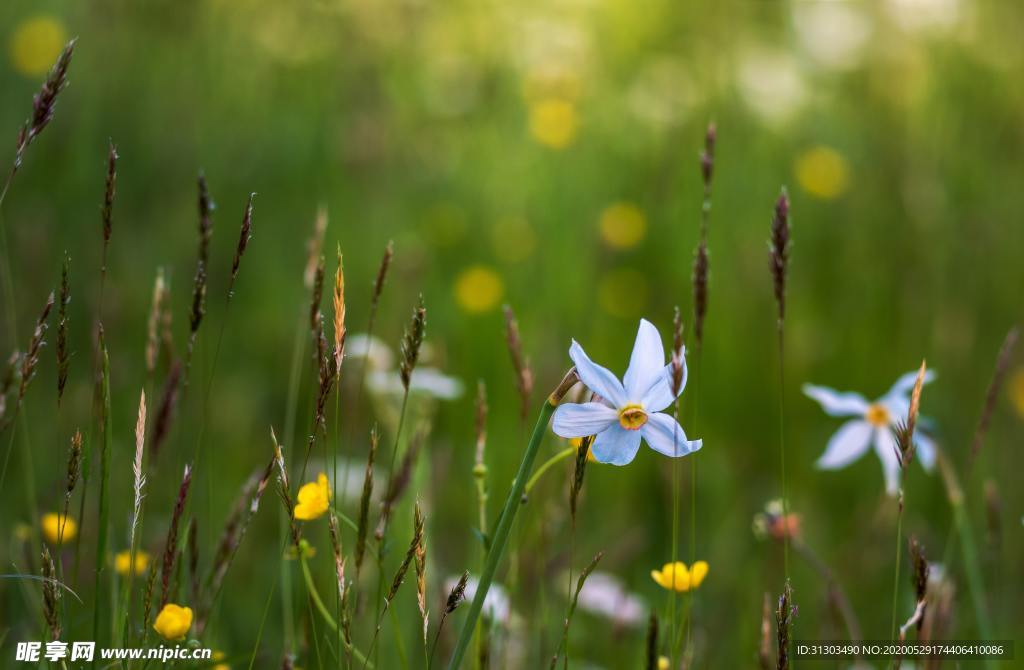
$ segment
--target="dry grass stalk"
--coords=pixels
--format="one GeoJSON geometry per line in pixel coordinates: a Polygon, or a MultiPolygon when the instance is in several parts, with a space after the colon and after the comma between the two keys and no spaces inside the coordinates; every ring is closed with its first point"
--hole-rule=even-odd
{"type": "Polygon", "coordinates": [[[658,651],[659,623],[656,611],[652,610],[649,620],[645,643],[645,657],[646,661],[645,666],[646,670],[658,670],[658,660],[659,656],[658,651]]]}
{"type": "Polygon", "coordinates": [[[112,233],[112,218],[114,198],[116,194],[117,162],[119,158],[116,147],[111,139],[109,143],[108,160],[103,203],[101,211],[103,244],[103,265],[101,269],[103,275],[106,271],[106,261],[107,251],[112,233]]]}
{"type": "Polygon", "coordinates": [[[670,364],[671,375],[674,398],[678,396],[686,380],[686,370],[684,357],[685,353],[683,338],[683,326],[680,309],[677,306],[674,311],[673,327],[673,346],[670,364]]]}
{"type": "Polygon", "coordinates": [[[770,267],[773,279],[774,292],[777,304],[777,310],[778,324],[781,329],[785,314],[785,294],[790,246],[790,202],[786,191],[784,187],[776,202],[771,224],[770,251],[770,267]]]}
{"type": "Polygon", "coordinates": [[[12,174],[20,167],[25,150],[41,133],[52,119],[58,96],[67,84],[67,74],[71,61],[76,40],[72,39],[65,47],[52,68],[38,93],[34,96],[32,115],[21,128],[17,140],[15,157],[12,174]]]}
{"type": "Polygon", "coordinates": [[[776,670],[788,670],[790,666],[789,647],[791,635],[792,622],[796,612],[796,607],[793,603],[791,585],[787,579],[784,588],[783,593],[779,598],[775,616],[777,628],[777,647],[776,670]]]}
{"type": "Polygon", "coordinates": [[[392,260],[394,253],[394,246],[393,241],[389,241],[385,249],[374,284],[371,300],[370,317],[371,323],[376,313],[392,260]]]}
{"type": "Polygon", "coordinates": [[[712,123],[708,126],[705,136],[705,147],[700,158],[700,162],[703,185],[703,199],[701,215],[700,238],[695,255],[693,270],[694,314],[694,331],[696,344],[699,348],[703,341],[703,327],[708,305],[708,286],[709,266],[708,243],[708,227],[711,205],[711,190],[714,167],[714,152],[717,135],[716,126],[712,123]]]}
{"type": "Polygon", "coordinates": [[[143,594],[143,627],[146,631],[148,637],[149,623],[151,619],[153,596],[158,567],[156,561],[151,561],[148,570],[146,584],[143,594]]]}
{"type": "Polygon", "coordinates": [[[396,595],[404,580],[410,566],[416,555],[418,549],[423,541],[424,523],[424,519],[417,501],[416,510],[414,516],[414,527],[413,536],[409,546],[401,564],[396,572],[391,585],[385,598],[384,609],[386,611],[396,595]]]}
{"type": "MultiPolygon", "coordinates": [[[[552,658],[549,666],[550,670],[555,670],[558,659],[564,649],[567,647],[570,624],[577,606],[579,595],[587,579],[596,567],[604,553],[599,551],[585,569],[581,572],[564,621],[564,625],[561,640],[552,658]]],[[[568,668],[568,658],[565,667],[568,668]]]]}
{"type": "Polygon", "coordinates": [[[61,593],[54,563],[47,547],[44,545],[41,557],[42,561],[43,595],[43,604],[44,618],[47,624],[52,640],[59,640],[61,635],[60,606],[61,593]]]}
{"type": "Polygon", "coordinates": [[[378,525],[375,531],[375,536],[378,541],[382,540],[392,512],[411,481],[414,468],[421,448],[426,438],[425,431],[418,431],[406,451],[397,472],[391,474],[388,487],[381,504],[381,513],[378,525]]]}
{"type": "Polygon", "coordinates": [[[421,294],[417,307],[414,309],[410,324],[406,330],[400,347],[402,358],[400,366],[400,373],[404,388],[408,392],[411,381],[411,377],[415,368],[425,334],[426,312],[422,296],[421,294]]]}
{"type": "MultiPolygon", "coordinates": [[[[426,581],[426,545],[425,534],[421,533],[420,540],[415,549],[414,563],[417,589],[417,603],[422,622],[422,636],[425,647],[427,643],[429,620],[429,612],[427,608],[426,581]]],[[[424,528],[424,521],[419,502],[417,501],[415,507],[414,527],[424,528]]]]}
{"type": "Polygon", "coordinates": [[[534,381],[529,359],[524,356],[518,323],[511,307],[507,304],[503,307],[506,327],[506,340],[516,376],[516,385],[520,398],[520,417],[523,421],[527,417],[530,407],[530,396],[533,389],[534,381]]]}
{"type": "Polygon", "coordinates": [[[177,553],[179,526],[183,514],[192,476],[192,469],[190,465],[185,465],[183,477],[176,500],[165,544],[163,556],[161,578],[161,593],[160,608],[166,605],[170,598],[171,576],[174,570],[177,553]]]}
{"type": "Polygon", "coordinates": [[[373,472],[375,456],[379,442],[379,434],[375,426],[371,431],[370,438],[370,448],[368,456],[360,502],[357,529],[357,538],[355,552],[355,560],[357,576],[357,582],[365,552],[368,527],[368,519],[370,502],[373,490],[373,472]]]}
{"type": "Polygon", "coordinates": [[[204,268],[209,266],[209,247],[213,230],[212,213],[216,206],[210,195],[207,182],[204,174],[200,173],[197,180],[198,190],[198,211],[199,217],[198,228],[199,240],[197,258],[204,268]]]}
{"type": "Polygon", "coordinates": [[[58,408],[61,404],[68,377],[70,358],[70,354],[68,346],[68,328],[69,320],[67,308],[71,298],[69,277],[70,265],[70,256],[65,253],[61,276],[61,283],[58,306],[58,329],[56,353],[57,361],[57,384],[58,408]]]}
{"type": "Polygon", "coordinates": [[[980,451],[989,427],[1002,385],[1011,362],[1014,349],[1019,338],[1019,328],[1015,326],[1009,331],[1005,337],[998,354],[994,371],[986,393],[986,397],[972,441],[970,455],[970,464],[974,461],[980,451]]]}
{"type": "Polygon", "coordinates": [[[346,328],[345,323],[346,307],[344,293],[345,286],[342,256],[339,245],[337,252],[337,269],[335,275],[333,295],[334,321],[334,362],[336,373],[340,374],[341,366],[343,361],[346,336],[346,328]]]}
{"type": "Polygon", "coordinates": [[[288,517],[292,541],[298,556],[301,555],[300,541],[301,537],[294,516],[294,506],[290,491],[290,483],[282,448],[279,444],[273,427],[271,427],[271,435],[274,452],[274,460],[278,473],[278,494],[281,499],[288,517]]]}
{"type": "Polygon", "coordinates": [[[243,217],[239,238],[232,264],[228,295],[229,300],[233,292],[233,287],[237,277],[241,261],[244,254],[251,239],[253,208],[253,201],[256,194],[250,193],[243,217]]]}
{"type": "Polygon", "coordinates": [[[576,455],[573,479],[570,491],[570,508],[573,527],[575,527],[576,519],[578,498],[583,484],[585,471],[591,446],[594,440],[594,436],[587,436],[582,439],[576,455]]]}
{"type": "Polygon", "coordinates": [[[130,546],[135,547],[135,538],[142,507],[143,491],[146,481],[143,465],[143,457],[147,407],[146,402],[145,391],[141,391],[135,434],[136,447],[132,467],[134,478],[133,490],[134,494],[133,512],[130,535],[130,546]]]}
{"type": "Polygon", "coordinates": [[[6,411],[7,405],[7,397],[17,379],[20,368],[21,358],[21,353],[16,350],[14,350],[8,359],[6,368],[3,376],[0,380],[0,431],[1,433],[6,424],[7,415],[6,411]]]}
{"type": "Polygon", "coordinates": [[[25,354],[21,359],[20,383],[18,395],[18,405],[20,406],[29,385],[34,375],[41,349],[45,344],[44,336],[48,327],[48,317],[54,305],[54,293],[51,291],[37,322],[25,354]]]}
{"type": "Polygon", "coordinates": [[[324,257],[322,255],[318,257],[314,274],[314,279],[311,294],[311,301],[309,311],[309,324],[312,335],[315,339],[321,326],[321,309],[324,279],[325,265],[324,257]]]}
{"type": "Polygon", "coordinates": [[[321,205],[318,209],[315,217],[314,230],[313,234],[307,241],[307,261],[303,276],[304,284],[307,289],[311,290],[314,284],[317,265],[322,253],[323,242],[328,222],[327,208],[321,205]]]}
{"type": "Polygon", "coordinates": [[[151,308],[147,321],[147,340],[145,354],[147,373],[152,376],[155,372],[160,348],[160,322],[164,309],[164,301],[167,297],[166,293],[164,271],[162,267],[158,267],[153,290],[151,308]]]}
{"type": "Polygon", "coordinates": [[[896,442],[896,455],[901,468],[905,469],[911,463],[915,450],[913,438],[919,412],[921,392],[923,387],[926,370],[926,363],[922,360],[911,395],[911,399],[906,418],[898,423],[894,431],[896,442]]]}
{"type": "Polygon", "coordinates": [[[345,561],[342,549],[336,514],[332,508],[328,514],[329,532],[335,566],[335,574],[339,600],[344,601],[346,596],[345,561]]]}
{"type": "MultiPolygon", "coordinates": [[[[65,509],[76,486],[81,473],[82,451],[82,436],[80,430],[76,430],[71,439],[66,475],[65,486],[65,509]]],[[[66,519],[67,514],[63,515],[66,519]]]]}
{"type": "Polygon", "coordinates": [[[448,615],[454,612],[465,599],[465,592],[469,577],[469,571],[464,571],[460,578],[449,593],[444,606],[434,640],[431,646],[431,650],[428,661],[428,667],[432,666],[432,661],[442,632],[448,615]]]}
{"type": "Polygon", "coordinates": [[[153,458],[157,457],[161,446],[168,436],[178,394],[181,377],[181,363],[175,363],[169,373],[164,386],[161,402],[154,422],[151,449],[153,458]]]}

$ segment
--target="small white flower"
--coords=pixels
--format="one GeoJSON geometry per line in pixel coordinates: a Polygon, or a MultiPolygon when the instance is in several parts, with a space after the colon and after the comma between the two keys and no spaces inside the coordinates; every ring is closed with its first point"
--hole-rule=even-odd
{"type": "MultiPolygon", "coordinates": [[[[681,457],[697,451],[703,445],[701,440],[688,441],[684,431],[674,418],[661,412],[673,403],[671,365],[665,365],[665,354],[660,334],[650,322],[642,318],[628,368],[621,383],[611,371],[592,362],[579,344],[573,341],[569,352],[580,380],[600,399],[582,404],[567,403],[558,406],[553,419],[553,431],[564,439],[597,435],[590,451],[599,462],[625,466],[636,457],[642,437],[652,449],[668,456],[681,457]]],[[[685,358],[682,362],[682,382],[678,390],[680,394],[685,386],[686,369],[685,358]]]]}
{"type": "Polygon", "coordinates": [[[360,333],[348,336],[345,346],[346,350],[346,357],[353,358],[365,358],[370,370],[391,370],[394,364],[394,355],[390,348],[382,339],[375,336],[360,333]]]}
{"type": "MultiPolygon", "coordinates": [[[[459,379],[445,375],[435,368],[425,367],[420,367],[413,370],[410,382],[410,393],[421,393],[442,400],[454,400],[461,396],[463,389],[462,383],[459,379]]],[[[377,370],[370,373],[368,380],[368,386],[374,393],[401,395],[405,390],[400,376],[397,372],[377,370]]]]}
{"type": "Polygon", "coordinates": [[[578,605],[580,609],[606,618],[620,626],[641,626],[647,622],[647,607],[643,600],[627,590],[619,579],[607,573],[595,571],[587,579],[579,594],[578,605]]]}
{"type": "MultiPolygon", "coordinates": [[[[899,463],[894,429],[901,420],[905,420],[910,406],[909,396],[914,387],[918,372],[904,373],[884,396],[871,403],[858,393],[836,391],[827,387],[805,384],[803,390],[806,395],[819,403],[827,414],[838,417],[856,417],[842,425],[831,437],[824,453],[817,462],[817,467],[824,469],[838,469],[858,460],[872,444],[881,462],[888,495],[896,495],[898,488],[899,463]]],[[[936,456],[934,441],[919,430],[914,435],[917,456],[926,470],[932,471],[936,456]]],[[[936,375],[931,369],[925,373],[924,384],[932,381],[936,375]]]]}

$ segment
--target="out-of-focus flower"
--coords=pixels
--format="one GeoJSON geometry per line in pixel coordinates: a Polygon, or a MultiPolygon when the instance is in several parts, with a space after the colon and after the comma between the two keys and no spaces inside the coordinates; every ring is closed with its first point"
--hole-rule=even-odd
{"type": "Polygon", "coordinates": [[[153,626],[154,630],[169,641],[178,641],[183,640],[193,621],[193,613],[190,607],[183,607],[169,602],[160,611],[153,626]]]}
{"type": "Polygon", "coordinates": [[[779,540],[796,537],[800,535],[801,518],[799,514],[794,513],[784,514],[783,502],[779,499],[768,501],[762,511],[754,516],[753,525],[754,535],[760,539],[770,538],[779,540]]]}
{"type": "MultiPolygon", "coordinates": [[[[123,551],[117,553],[114,558],[114,566],[117,573],[123,576],[129,576],[132,571],[132,559],[130,551],[123,551]]],[[[144,574],[148,568],[150,560],[150,556],[146,551],[137,550],[135,554],[134,567],[134,574],[139,575],[144,574]]]]}
{"type": "Polygon", "coordinates": [[[906,31],[939,33],[949,31],[962,23],[962,9],[960,0],[888,0],[887,4],[888,12],[895,22],[906,31]]]}
{"type": "Polygon", "coordinates": [[[562,64],[548,61],[533,67],[525,74],[523,85],[523,97],[528,102],[550,99],[559,99],[574,102],[580,98],[582,91],[582,82],[578,72],[562,64]]]}
{"type": "MultiPolygon", "coordinates": [[[[507,624],[511,620],[512,612],[509,598],[504,588],[500,584],[492,583],[485,597],[481,612],[482,616],[492,621],[507,624]]],[[[478,577],[472,576],[466,581],[465,598],[468,602],[472,602],[475,597],[479,582],[478,577]]],[[[457,584],[461,576],[451,576],[445,582],[444,592],[450,592],[457,584]]]]}
{"type": "Polygon", "coordinates": [[[390,370],[394,364],[394,355],[389,346],[379,337],[360,333],[346,337],[345,350],[346,358],[365,358],[371,370],[390,370]]]}
{"type": "Polygon", "coordinates": [[[579,123],[575,103],[559,98],[547,98],[531,103],[529,110],[529,127],[531,136],[539,143],[553,149],[560,150],[570,145],[576,137],[579,123]]]}
{"type": "Polygon", "coordinates": [[[624,466],[635,458],[642,439],[655,451],[670,457],[681,457],[700,450],[702,440],[689,441],[682,428],[673,417],[663,412],[685,388],[686,366],[683,362],[683,380],[675,394],[672,387],[671,364],[667,366],[661,337],[655,326],[646,320],[641,319],[629,365],[622,382],[610,371],[592,362],[579,344],[573,339],[569,352],[582,383],[600,398],[599,402],[563,403],[556,409],[551,429],[559,436],[569,438],[597,435],[591,448],[597,461],[624,466]]]}
{"type": "Polygon", "coordinates": [[[797,37],[802,47],[817,64],[827,68],[838,69],[852,68],[860,63],[864,47],[871,34],[871,24],[862,9],[854,3],[826,2],[822,3],[794,3],[793,8],[793,18],[797,37]]]}
{"type": "Polygon", "coordinates": [[[221,662],[226,659],[226,655],[223,651],[215,650],[212,655],[212,659],[216,664],[212,668],[212,670],[231,670],[229,664],[221,662]]]}
{"type": "Polygon", "coordinates": [[[657,666],[658,670],[670,670],[670,659],[665,656],[659,656],[657,662],[657,666]]]}
{"type": "Polygon", "coordinates": [[[520,217],[506,217],[498,221],[493,228],[493,247],[495,255],[502,260],[509,263],[516,263],[524,261],[534,253],[537,245],[536,233],[526,220],[520,217]]]}
{"type": "Polygon", "coordinates": [[[610,315],[623,318],[630,318],[638,316],[645,310],[648,301],[649,291],[648,283],[645,275],[637,270],[625,267],[611,270],[598,281],[598,300],[601,307],[610,315]]]}
{"type": "Polygon", "coordinates": [[[66,32],[62,24],[51,16],[37,16],[21,22],[15,29],[10,40],[10,57],[15,70],[25,76],[36,76],[44,74],[51,68],[67,42],[66,32]]]}
{"type": "Polygon", "coordinates": [[[298,491],[294,514],[295,519],[303,521],[315,520],[324,514],[329,509],[330,493],[328,479],[325,473],[319,473],[317,481],[304,484],[298,491]]]}
{"type": "MultiPolygon", "coordinates": [[[[901,420],[906,418],[910,405],[909,395],[914,387],[919,372],[914,371],[902,375],[885,395],[871,403],[858,393],[846,392],[841,393],[827,387],[805,384],[803,390],[806,395],[819,403],[827,414],[838,417],[856,417],[842,425],[830,439],[825,451],[817,462],[817,467],[823,469],[838,469],[850,464],[862,456],[872,444],[881,462],[888,495],[897,495],[899,466],[897,441],[894,431],[901,420]]],[[[936,455],[934,441],[918,429],[914,434],[914,442],[923,467],[929,472],[934,467],[936,455]]],[[[936,374],[930,368],[924,375],[924,384],[932,381],[936,374]]]]}
{"type": "Polygon", "coordinates": [[[806,98],[806,87],[798,63],[788,54],[766,49],[751,50],[741,58],[736,76],[740,93],[747,106],[765,121],[774,124],[784,123],[794,116],[802,107],[806,98]]]}
{"type": "MultiPolygon", "coordinates": [[[[411,394],[422,394],[442,400],[453,400],[461,396],[463,389],[463,384],[459,379],[445,375],[435,368],[425,367],[418,367],[412,373],[409,389],[411,394]]],[[[371,391],[381,394],[401,395],[405,390],[398,372],[376,371],[369,375],[367,383],[371,391]]]]}
{"type": "Polygon", "coordinates": [[[827,146],[816,146],[799,155],[795,162],[794,171],[798,182],[803,189],[811,195],[823,199],[833,199],[843,194],[847,188],[849,180],[849,170],[847,162],[839,152],[827,146]]]}
{"type": "Polygon", "coordinates": [[[651,575],[655,582],[665,589],[680,592],[686,592],[692,589],[698,589],[708,572],[709,567],[706,561],[696,561],[689,570],[685,563],[678,561],[674,563],[666,563],[661,570],[652,570],[651,575]]]}
{"type": "Polygon", "coordinates": [[[642,599],[625,589],[621,581],[612,575],[598,571],[590,574],[579,594],[578,605],[580,609],[608,619],[617,625],[634,627],[643,626],[647,620],[647,607],[642,599]]]}
{"type": "Polygon", "coordinates": [[[28,524],[22,523],[17,523],[14,528],[13,534],[16,540],[20,542],[26,542],[31,538],[32,530],[28,524]]]}
{"type": "Polygon", "coordinates": [[[474,265],[462,271],[455,280],[454,290],[456,301],[463,310],[472,313],[482,313],[490,311],[497,307],[504,293],[504,287],[501,277],[491,268],[481,265],[474,265]]]}
{"type": "Polygon", "coordinates": [[[1024,368],[1019,368],[1013,375],[1010,382],[1010,393],[1013,404],[1019,416],[1024,418],[1024,368]]]}
{"type": "Polygon", "coordinates": [[[600,216],[599,225],[603,240],[611,247],[618,249],[628,249],[635,246],[644,239],[647,227],[646,219],[643,212],[636,206],[630,203],[620,202],[611,205],[604,209],[600,216]]]}
{"type": "Polygon", "coordinates": [[[47,513],[42,516],[41,521],[41,529],[43,537],[51,544],[57,545],[60,542],[67,542],[75,538],[77,534],[78,526],[77,522],[73,518],[64,516],[56,513],[47,513]]]}

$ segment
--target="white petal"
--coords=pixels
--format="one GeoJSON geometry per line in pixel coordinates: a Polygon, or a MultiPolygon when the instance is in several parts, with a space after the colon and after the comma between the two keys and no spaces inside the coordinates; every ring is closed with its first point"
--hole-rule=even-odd
{"type": "MultiPolygon", "coordinates": [[[[675,398],[672,392],[672,368],[669,364],[664,366],[651,387],[642,395],[641,402],[647,412],[662,412],[673,403],[675,398]]],[[[680,395],[685,387],[687,376],[687,370],[684,359],[682,367],[682,378],[679,391],[680,395]]]]}
{"type": "Polygon", "coordinates": [[[874,439],[874,448],[882,463],[887,493],[891,496],[897,495],[899,485],[899,472],[900,468],[897,453],[898,447],[895,436],[889,428],[876,428],[874,439]]]}
{"type": "MultiPolygon", "coordinates": [[[[900,377],[886,394],[886,396],[901,395],[905,395],[910,393],[915,385],[918,371],[916,371],[906,373],[900,377]]],[[[926,369],[923,384],[929,383],[935,379],[936,373],[931,369],[926,369]]]]}
{"type": "Polygon", "coordinates": [[[565,438],[576,438],[599,434],[606,429],[617,420],[617,412],[601,403],[594,402],[579,404],[568,403],[560,405],[556,410],[553,419],[552,430],[558,435],[565,438]]]}
{"type": "Polygon", "coordinates": [[[936,462],[936,447],[933,439],[919,431],[915,431],[914,440],[916,447],[916,454],[922,465],[926,471],[932,471],[936,462]]]}
{"type": "Polygon", "coordinates": [[[631,431],[623,429],[618,423],[614,423],[604,431],[598,434],[591,448],[592,453],[597,461],[603,463],[622,466],[631,462],[635,457],[640,445],[641,437],[639,431],[631,431]]]}
{"type": "Polygon", "coordinates": [[[804,384],[803,391],[806,395],[819,403],[827,414],[834,416],[859,416],[865,413],[869,405],[865,398],[861,394],[850,392],[842,393],[827,387],[808,384],[804,384]]]}
{"type": "Polygon", "coordinates": [[[661,337],[656,327],[645,319],[641,318],[630,361],[629,366],[623,378],[623,384],[625,388],[627,397],[631,401],[639,401],[645,394],[658,381],[665,364],[665,355],[661,337]]]}
{"type": "Polygon", "coordinates": [[[702,447],[702,440],[688,441],[685,433],[682,428],[674,418],[667,414],[661,413],[648,414],[648,420],[640,430],[644,439],[652,449],[667,456],[681,457],[697,451],[702,447]]]}
{"type": "Polygon", "coordinates": [[[861,457],[870,445],[873,431],[872,425],[865,421],[857,420],[852,420],[843,424],[831,437],[824,453],[817,461],[816,466],[821,469],[838,469],[844,467],[861,457]]]}
{"type": "Polygon", "coordinates": [[[617,408],[627,403],[624,388],[615,375],[605,368],[592,362],[579,344],[573,339],[569,354],[576,367],[577,373],[583,383],[592,391],[608,401],[617,408]]]}

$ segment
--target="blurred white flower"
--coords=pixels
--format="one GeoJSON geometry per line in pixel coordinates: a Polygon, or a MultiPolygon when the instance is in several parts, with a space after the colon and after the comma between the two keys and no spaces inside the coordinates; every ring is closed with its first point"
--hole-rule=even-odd
{"type": "Polygon", "coordinates": [[[947,32],[958,26],[963,18],[963,14],[960,0],[888,0],[887,8],[894,21],[904,30],[916,32],[947,32]]]}
{"type": "Polygon", "coordinates": [[[750,109],[768,123],[781,124],[791,118],[803,107],[807,96],[804,78],[795,59],[787,53],[766,49],[756,49],[747,52],[740,60],[736,76],[740,94],[750,109]]]}
{"type": "MultiPolygon", "coordinates": [[[[855,417],[842,425],[830,439],[824,454],[817,460],[817,467],[823,469],[838,469],[850,464],[862,456],[872,444],[881,462],[888,495],[897,495],[899,463],[897,455],[898,446],[894,431],[900,422],[906,418],[910,405],[909,395],[915,386],[918,371],[903,374],[885,395],[870,404],[861,394],[850,392],[838,392],[827,387],[805,384],[803,390],[806,395],[819,403],[827,414],[838,417],[855,417]]],[[[919,430],[914,433],[917,454],[924,468],[930,472],[935,463],[936,451],[933,440],[919,430]]],[[[928,369],[923,382],[928,383],[934,379],[935,373],[928,369]]]]}
{"type": "Polygon", "coordinates": [[[621,581],[613,575],[599,571],[591,573],[579,594],[578,605],[580,609],[609,619],[619,626],[641,626],[647,623],[647,607],[643,600],[625,589],[621,581]]]}
{"type": "Polygon", "coordinates": [[[346,337],[346,358],[368,358],[369,369],[376,370],[391,370],[394,365],[394,354],[383,340],[375,336],[359,333],[346,337]]]}
{"type": "Polygon", "coordinates": [[[799,42],[811,58],[823,67],[837,69],[851,68],[860,64],[863,48],[871,35],[872,29],[868,19],[860,7],[852,3],[829,2],[817,3],[802,3],[794,3],[793,20],[799,42]]]}
{"type": "MultiPolygon", "coordinates": [[[[446,375],[435,368],[427,367],[418,367],[413,371],[410,383],[410,392],[428,395],[441,400],[454,400],[461,396],[463,389],[461,380],[446,375]]],[[[373,393],[401,395],[404,390],[399,372],[380,370],[375,370],[370,373],[367,380],[368,386],[373,393]]]]}
{"type": "MultiPolygon", "coordinates": [[[[492,582],[485,598],[481,612],[482,616],[491,620],[505,624],[510,622],[512,614],[510,600],[504,589],[501,585],[492,582]]],[[[465,596],[467,602],[473,602],[479,583],[479,579],[472,575],[466,583],[465,596]]],[[[444,589],[446,593],[451,591],[459,581],[460,576],[453,576],[446,579],[444,589]]]]}

